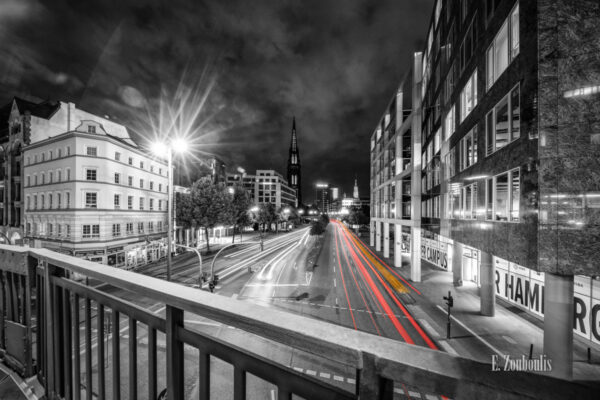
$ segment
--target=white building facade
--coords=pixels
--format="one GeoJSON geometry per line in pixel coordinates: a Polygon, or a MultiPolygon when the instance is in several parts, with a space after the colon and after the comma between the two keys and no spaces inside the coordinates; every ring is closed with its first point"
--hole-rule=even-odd
{"type": "Polygon", "coordinates": [[[24,203],[25,235],[31,246],[42,247],[118,267],[128,267],[154,260],[164,254],[164,242],[167,230],[168,173],[166,163],[149,155],[135,145],[128,135],[126,128],[113,122],[76,109],[74,105],[62,103],[67,109],[68,118],[63,130],[57,129],[45,138],[41,137],[24,149],[24,203]]]}

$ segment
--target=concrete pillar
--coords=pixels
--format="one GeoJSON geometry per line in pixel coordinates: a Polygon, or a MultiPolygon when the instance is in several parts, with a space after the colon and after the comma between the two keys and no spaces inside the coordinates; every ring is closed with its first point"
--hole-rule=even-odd
{"type": "Polygon", "coordinates": [[[557,275],[546,272],[545,277],[544,304],[544,353],[552,363],[552,369],[550,375],[563,379],[572,379],[573,373],[573,331],[574,309],[574,289],[573,276],[565,276],[557,275]]]}
{"type": "Polygon", "coordinates": [[[453,280],[454,286],[459,287],[463,285],[463,271],[462,266],[463,246],[461,243],[454,241],[452,259],[452,266],[453,280]]]}
{"type": "Polygon", "coordinates": [[[390,242],[389,236],[391,235],[389,234],[390,228],[390,224],[384,221],[383,226],[383,254],[385,258],[389,258],[390,242]]]}
{"type": "Polygon", "coordinates": [[[401,267],[402,265],[402,225],[398,224],[395,224],[394,240],[394,267],[401,267]]]}
{"type": "Polygon", "coordinates": [[[411,257],[411,262],[410,275],[413,282],[421,282],[421,227],[413,227],[411,230],[411,247],[410,251],[411,257]]]}
{"type": "Polygon", "coordinates": [[[381,226],[382,224],[378,221],[375,222],[376,228],[375,247],[376,251],[381,251],[381,246],[382,230],[381,226]]]}
{"type": "Polygon", "coordinates": [[[375,238],[376,222],[374,221],[371,222],[370,237],[370,245],[371,247],[375,246],[375,238]]]}
{"type": "Polygon", "coordinates": [[[480,311],[483,316],[495,316],[495,305],[496,303],[495,298],[496,294],[495,287],[495,265],[494,265],[492,256],[489,252],[480,251],[481,257],[480,272],[480,282],[481,286],[480,293],[480,311]]]}

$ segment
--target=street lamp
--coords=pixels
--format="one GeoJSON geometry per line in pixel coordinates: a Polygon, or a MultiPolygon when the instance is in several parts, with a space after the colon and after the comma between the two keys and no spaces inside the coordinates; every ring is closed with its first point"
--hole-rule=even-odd
{"type": "Polygon", "coordinates": [[[168,228],[167,251],[167,281],[171,281],[172,252],[173,244],[173,227],[174,223],[173,206],[174,199],[173,180],[173,176],[172,155],[173,151],[180,153],[187,151],[187,143],[182,139],[173,139],[170,143],[158,142],[153,143],[151,147],[154,154],[158,156],[167,156],[168,164],[168,219],[167,224],[168,228]]]}

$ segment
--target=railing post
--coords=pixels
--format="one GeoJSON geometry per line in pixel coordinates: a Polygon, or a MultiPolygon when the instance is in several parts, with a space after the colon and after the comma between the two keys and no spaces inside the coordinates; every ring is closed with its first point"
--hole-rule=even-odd
{"type": "Polygon", "coordinates": [[[362,355],[362,366],[359,370],[356,388],[359,400],[367,399],[392,400],[393,398],[393,381],[379,376],[376,366],[376,360],[375,355],[364,353],[362,355]]]}
{"type": "MultiPolygon", "coordinates": [[[[45,297],[44,301],[45,307],[45,339],[46,369],[45,373],[46,385],[46,391],[47,397],[51,400],[55,398],[56,391],[55,382],[55,371],[56,371],[54,359],[54,331],[53,326],[54,322],[54,305],[53,296],[54,292],[51,285],[51,267],[46,260],[41,260],[40,263],[44,271],[44,293],[45,297]]],[[[38,304],[41,304],[41,299],[38,299],[38,304]]]]}
{"type": "Polygon", "coordinates": [[[183,327],[183,310],[167,305],[166,308],[166,336],[167,358],[167,399],[184,399],[184,362],[183,343],[179,340],[177,331],[179,327],[183,327]]]}
{"type": "Polygon", "coordinates": [[[5,327],[5,314],[6,312],[5,307],[6,307],[4,299],[5,295],[5,272],[0,270],[0,348],[5,352],[6,348],[4,335],[5,327]]]}

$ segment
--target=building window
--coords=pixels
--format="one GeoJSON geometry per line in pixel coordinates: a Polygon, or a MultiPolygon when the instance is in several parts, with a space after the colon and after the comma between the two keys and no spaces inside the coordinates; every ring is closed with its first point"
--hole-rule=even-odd
{"type": "Polygon", "coordinates": [[[496,176],[486,181],[486,219],[490,219],[496,221],[519,221],[520,201],[520,171],[518,168],[496,176]]]}
{"type": "Polygon", "coordinates": [[[142,222],[138,222],[138,233],[144,233],[144,223],[142,222]]]}
{"type": "Polygon", "coordinates": [[[142,161],[140,161],[140,168],[143,169],[144,167],[144,162],[142,161]]]}
{"type": "Polygon", "coordinates": [[[61,193],[58,193],[57,196],[57,208],[59,208],[59,210],[62,206],[62,197],[61,193]]]}
{"type": "Polygon", "coordinates": [[[519,85],[517,85],[486,115],[486,155],[490,155],[520,137],[520,94],[519,85]]]}
{"type": "Polygon", "coordinates": [[[52,209],[53,207],[53,196],[52,194],[48,194],[48,199],[49,209],[52,209]]]}
{"type": "Polygon", "coordinates": [[[31,209],[31,199],[28,195],[26,198],[26,200],[27,210],[31,209]]]}
{"type": "Polygon", "coordinates": [[[477,31],[476,14],[466,32],[466,33],[460,48],[461,71],[463,71],[471,59],[474,53],[476,47],[477,41],[477,31]]]}
{"type": "Polygon", "coordinates": [[[97,179],[97,170],[95,169],[86,169],[86,180],[91,181],[96,181],[97,179]]]}
{"type": "Polygon", "coordinates": [[[133,158],[131,157],[128,158],[128,163],[129,165],[133,165],[133,158]]]}
{"type": "Polygon", "coordinates": [[[133,223],[127,223],[126,226],[126,234],[129,235],[133,235],[133,223]]]}
{"type": "Polygon", "coordinates": [[[113,224],[112,227],[112,236],[115,237],[120,237],[121,235],[121,225],[119,224],[113,224]]]}
{"type": "Polygon", "coordinates": [[[119,152],[115,152],[115,153],[114,157],[116,161],[120,161],[121,159],[121,153],[119,152]]]}
{"type": "Polygon", "coordinates": [[[162,221],[158,221],[157,224],[157,230],[158,232],[162,232],[162,221]]]}
{"type": "Polygon", "coordinates": [[[141,179],[140,178],[139,183],[140,188],[143,188],[144,186],[144,181],[145,180],[141,179]]]}
{"type": "Polygon", "coordinates": [[[56,225],[57,229],[57,234],[59,237],[62,236],[62,225],[60,224],[58,224],[56,225]]]}
{"type": "Polygon", "coordinates": [[[70,192],[67,192],[66,195],[66,207],[69,208],[70,208],[70,192]]]}
{"type": "Polygon", "coordinates": [[[44,209],[45,207],[45,195],[42,194],[40,197],[41,209],[44,209]]]}
{"type": "Polygon", "coordinates": [[[45,160],[45,152],[42,152],[41,155],[41,161],[44,162],[45,160]]]}
{"type": "Polygon", "coordinates": [[[57,154],[58,158],[61,158],[62,156],[62,148],[58,148],[57,150],[57,154]]]}
{"type": "Polygon", "coordinates": [[[41,175],[41,183],[42,185],[45,184],[45,175],[43,172],[41,175]]]}
{"type": "Polygon", "coordinates": [[[70,146],[68,146],[66,147],[67,151],[67,156],[70,156],[71,152],[71,150],[70,146]]]}
{"type": "Polygon", "coordinates": [[[69,225],[65,225],[65,237],[68,238],[70,237],[71,226],[69,225]]]}
{"type": "Polygon", "coordinates": [[[139,208],[140,210],[144,210],[144,198],[142,197],[140,197],[139,202],[139,208]]]}
{"type": "Polygon", "coordinates": [[[59,170],[57,172],[57,181],[60,182],[62,181],[62,172],[63,171],[59,170]]]}
{"type": "Polygon", "coordinates": [[[131,210],[133,209],[133,196],[128,196],[128,209],[131,210]]]}
{"type": "Polygon", "coordinates": [[[34,175],[34,185],[37,185],[38,183],[38,181],[37,177],[38,179],[37,175],[34,175]]]}
{"type": "Polygon", "coordinates": [[[115,173],[114,176],[114,182],[115,184],[119,184],[120,182],[120,173],[115,173]]]}
{"type": "Polygon", "coordinates": [[[517,4],[509,16],[503,24],[487,51],[486,58],[486,86],[488,90],[505,70],[512,61],[519,53],[519,8],[517,4]]]}
{"type": "Polygon", "coordinates": [[[444,124],[445,126],[445,136],[444,140],[448,140],[453,134],[455,130],[455,126],[454,119],[455,108],[453,104],[447,115],[446,115],[444,124]]]}
{"type": "Polygon", "coordinates": [[[49,160],[52,160],[53,158],[53,152],[51,149],[49,152],[49,160]]]}
{"type": "Polygon", "coordinates": [[[86,152],[87,156],[91,156],[96,157],[97,155],[97,147],[88,146],[86,149],[86,152]]]}
{"type": "Polygon", "coordinates": [[[471,166],[477,162],[477,130],[475,126],[469,133],[463,137],[459,143],[459,163],[461,171],[471,166]]]}
{"type": "Polygon", "coordinates": [[[461,106],[461,122],[465,119],[476,106],[478,101],[477,96],[477,71],[475,70],[474,72],[466,83],[465,86],[461,92],[460,98],[461,106]]]}
{"type": "Polygon", "coordinates": [[[154,171],[154,167],[152,164],[150,167],[150,172],[153,173],[154,171]]]}
{"type": "Polygon", "coordinates": [[[71,170],[69,169],[66,170],[67,174],[67,181],[70,181],[71,177],[71,170]]]}
{"type": "Polygon", "coordinates": [[[49,183],[53,183],[53,173],[51,170],[49,173],[49,183]]]}
{"type": "Polygon", "coordinates": [[[130,176],[128,178],[128,186],[132,187],[133,185],[133,178],[134,177],[130,176]]]}
{"type": "Polygon", "coordinates": [[[158,191],[161,192],[162,192],[162,184],[159,183],[158,187],[158,191]]]}
{"type": "Polygon", "coordinates": [[[115,194],[114,197],[114,208],[116,209],[120,209],[120,196],[119,194],[115,194]]]}
{"type": "Polygon", "coordinates": [[[149,184],[149,188],[150,190],[154,190],[154,182],[150,181],[149,184]]]}
{"type": "Polygon", "coordinates": [[[97,208],[97,193],[90,192],[86,192],[85,195],[85,208],[97,208]]]}
{"type": "Polygon", "coordinates": [[[29,223],[26,223],[26,233],[25,231],[26,236],[27,236],[31,235],[32,231],[31,233],[31,223],[27,222],[29,223]]]}
{"type": "Polygon", "coordinates": [[[26,181],[27,183],[27,187],[31,186],[31,179],[30,175],[27,175],[26,181]]]}
{"type": "Polygon", "coordinates": [[[99,238],[100,236],[100,226],[98,225],[83,225],[83,230],[82,228],[83,234],[83,238],[99,238]]]}
{"type": "Polygon", "coordinates": [[[162,168],[159,168],[159,175],[162,175],[162,168]]]}
{"type": "Polygon", "coordinates": [[[161,211],[162,211],[162,200],[158,200],[158,210],[161,211]]]}
{"type": "Polygon", "coordinates": [[[90,133],[95,134],[96,132],[96,126],[89,125],[88,128],[88,133],[90,133]]]}
{"type": "Polygon", "coordinates": [[[48,236],[52,236],[53,234],[53,225],[52,223],[48,223],[47,226],[47,234],[48,236]]]}
{"type": "Polygon", "coordinates": [[[148,222],[148,230],[149,232],[153,232],[154,230],[154,225],[152,221],[148,222]]]}
{"type": "Polygon", "coordinates": [[[149,199],[149,210],[154,210],[154,199],[149,199]]]}

